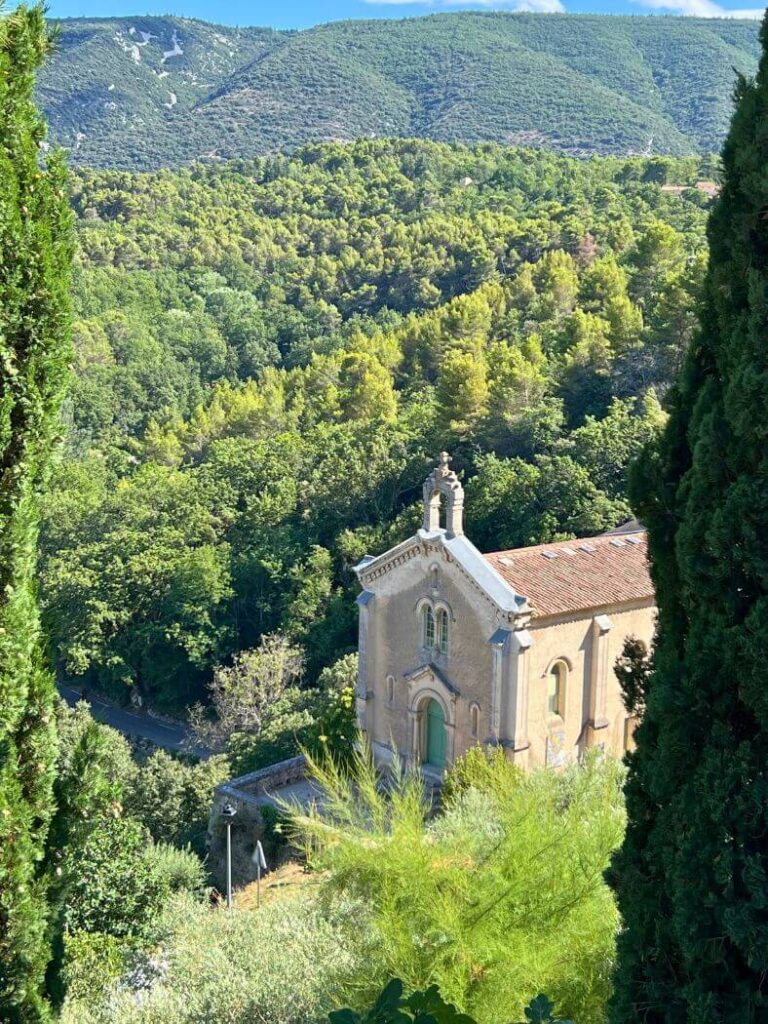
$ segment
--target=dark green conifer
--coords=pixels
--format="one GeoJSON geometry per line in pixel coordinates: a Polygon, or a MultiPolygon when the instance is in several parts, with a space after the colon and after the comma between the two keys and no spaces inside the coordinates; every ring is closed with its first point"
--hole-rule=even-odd
{"type": "Polygon", "coordinates": [[[768,1020],[768,473],[768,24],[761,30],[764,50],[756,80],[737,84],[737,107],[723,152],[724,186],[709,223],[710,262],[700,307],[700,327],[673,397],[671,418],[659,448],[645,454],[634,480],[634,504],[649,528],[652,569],[658,597],[659,625],[653,672],[627,784],[629,827],[626,839],[611,873],[624,919],[611,1020],[616,1024],[752,1024],[768,1020]]]}
{"type": "Polygon", "coordinates": [[[43,161],[44,124],[33,102],[34,75],[52,45],[41,7],[19,8],[0,19],[0,1020],[12,1024],[45,1020],[49,1013],[41,991],[50,947],[44,862],[46,836],[54,809],[53,792],[56,753],[55,688],[44,656],[34,582],[37,535],[37,504],[56,430],[70,355],[68,281],[73,249],[64,164],[57,155],[43,161]]]}

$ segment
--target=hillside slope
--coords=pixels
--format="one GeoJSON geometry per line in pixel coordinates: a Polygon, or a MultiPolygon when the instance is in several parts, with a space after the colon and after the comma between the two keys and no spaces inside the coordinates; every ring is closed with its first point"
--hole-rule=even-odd
{"type": "Polygon", "coordinates": [[[314,141],[380,136],[414,136],[446,141],[492,141],[541,145],[574,154],[655,152],[676,154],[717,149],[727,122],[735,70],[752,73],[759,47],[757,22],[665,17],[623,17],[466,12],[392,21],[337,22],[300,32],[225,28],[190,20],[154,17],[63,21],[60,50],[43,77],[40,93],[55,139],[72,148],[74,163],[105,167],[140,169],[182,164],[193,159],[247,157],[314,141]]]}

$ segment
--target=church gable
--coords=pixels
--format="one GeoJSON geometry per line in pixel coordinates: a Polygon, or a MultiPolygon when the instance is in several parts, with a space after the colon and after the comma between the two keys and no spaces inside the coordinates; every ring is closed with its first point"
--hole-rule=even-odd
{"type": "Polygon", "coordinates": [[[463,577],[467,584],[493,604],[499,612],[506,616],[515,615],[526,610],[526,601],[489,560],[485,558],[463,533],[463,508],[464,492],[457,475],[448,468],[448,457],[444,452],[439,464],[424,483],[424,524],[416,535],[380,556],[367,556],[354,568],[362,585],[366,589],[415,558],[434,556],[454,566],[458,576],[463,577]],[[446,503],[445,527],[440,526],[441,499],[446,503]]]}

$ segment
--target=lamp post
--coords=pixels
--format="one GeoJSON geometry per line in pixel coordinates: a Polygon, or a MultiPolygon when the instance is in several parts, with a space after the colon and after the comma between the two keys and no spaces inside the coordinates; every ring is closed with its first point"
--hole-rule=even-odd
{"type": "Polygon", "coordinates": [[[222,815],[225,819],[226,823],[226,875],[227,879],[226,890],[227,909],[231,911],[232,903],[232,865],[231,842],[231,833],[232,821],[237,812],[234,804],[227,802],[222,809],[222,815]]]}

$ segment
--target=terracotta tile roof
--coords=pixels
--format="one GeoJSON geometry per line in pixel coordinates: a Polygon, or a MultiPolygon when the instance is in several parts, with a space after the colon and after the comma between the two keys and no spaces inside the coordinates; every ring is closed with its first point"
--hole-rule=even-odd
{"type": "Polygon", "coordinates": [[[485,554],[485,558],[516,591],[528,599],[538,617],[578,611],[632,601],[652,599],[654,594],[647,563],[647,539],[643,530],[630,533],[623,533],[516,549],[485,554]]]}

